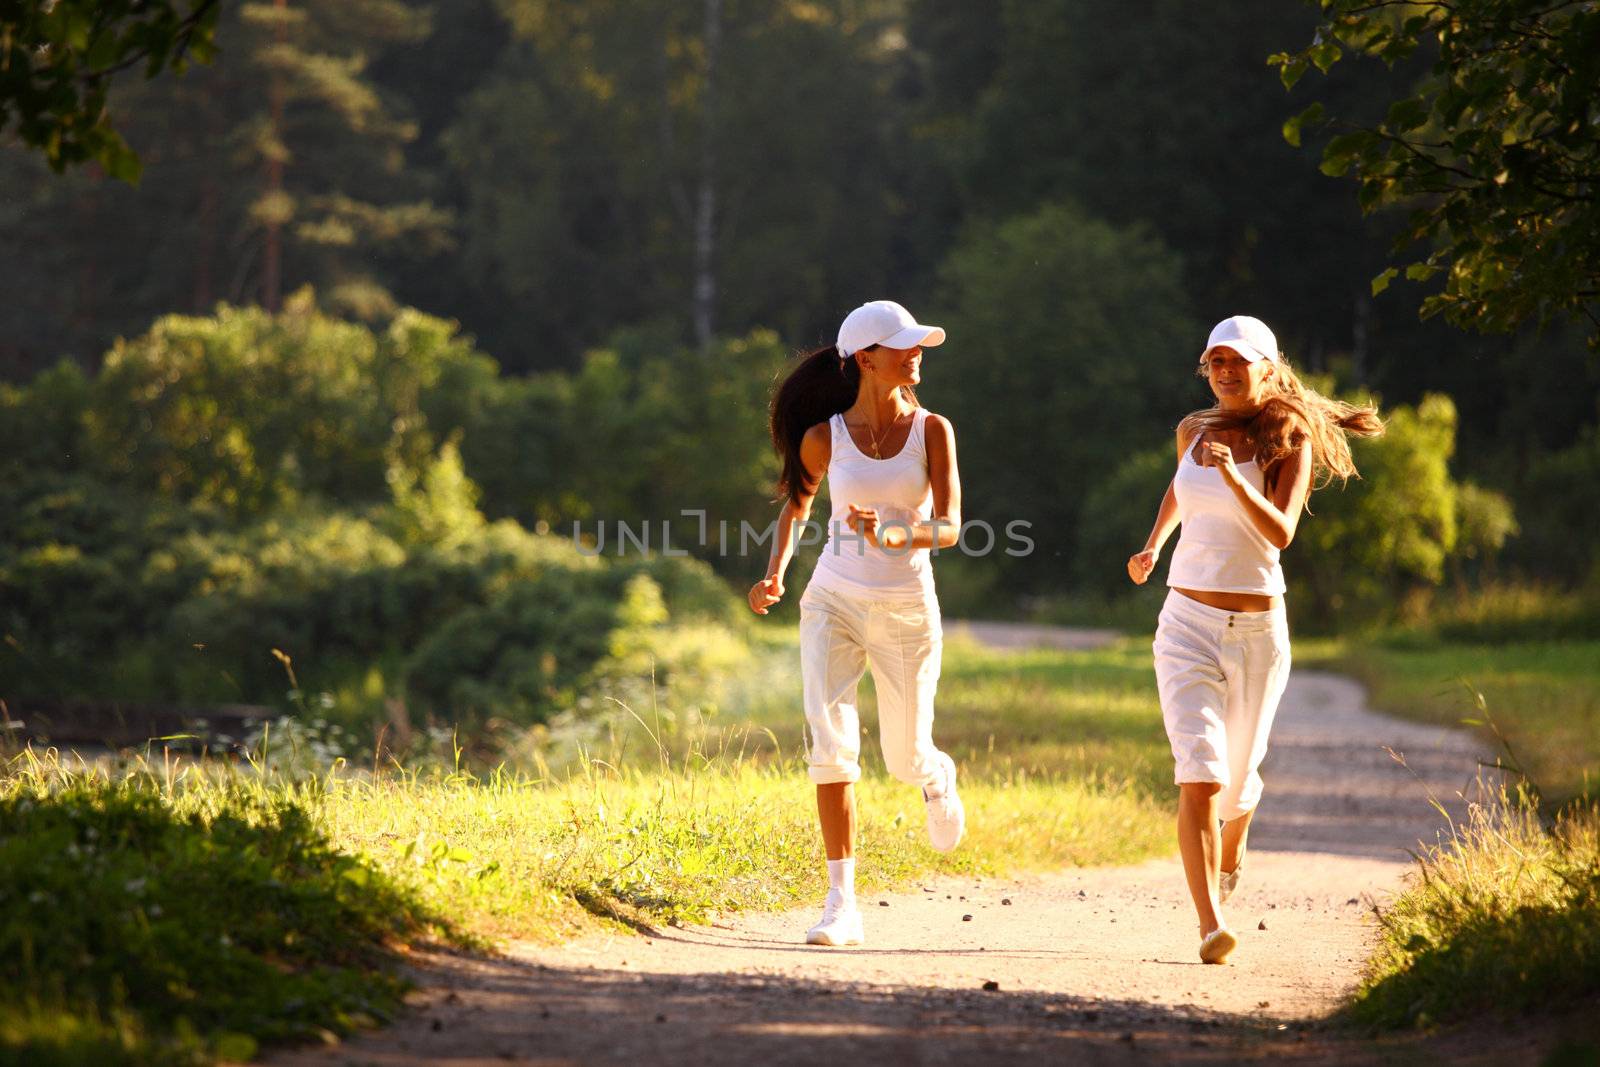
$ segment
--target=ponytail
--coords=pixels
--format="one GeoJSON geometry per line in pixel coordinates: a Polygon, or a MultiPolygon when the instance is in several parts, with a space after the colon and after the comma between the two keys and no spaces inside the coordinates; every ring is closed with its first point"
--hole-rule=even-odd
{"type": "MultiPolygon", "coordinates": [[[[1323,488],[1335,478],[1345,481],[1358,474],[1347,437],[1375,437],[1384,433],[1384,425],[1374,407],[1354,405],[1324,396],[1304,384],[1282,358],[1275,364],[1276,372],[1268,385],[1268,394],[1260,410],[1248,418],[1226,414],[1218,406],[1192,413],[1180,423],[1180,434],[1186,442],[1207,431],[1242,430],[1254,447],[1257,466],[1270,481],[1277,466],[1306,440],[1311,444],[1314,488],[1323,488]]],[[[1203,377],[1207,370],[1204,360],[1199,371],[1203,377]]]]}
{"type": "Polygon", "coordinates": [[[780,385],[771,402],[769,427],[773,445],[781,459],[781,470],[777,486],[778,496],[796,504],[802,495],[815,493],[820,479],[805,469],[800,453],[801,442],[808,429],[851,407],[859,393],[860,369],[856,359],[842,359],[836,347],[829,345],[800,355],[798,363],[780,385]]]}

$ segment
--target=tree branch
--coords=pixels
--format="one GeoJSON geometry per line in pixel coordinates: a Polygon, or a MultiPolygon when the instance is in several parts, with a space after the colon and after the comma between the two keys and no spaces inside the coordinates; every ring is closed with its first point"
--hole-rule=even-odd
{"type": "MultiPolygon", "coordinates": [[[[187,50],[199,23],[210,9],[218,6],[220,0],[202,0],[188,16],[179,23],[174,38],[175,43],[171,51],[171,60],[180,59],[187,50]]],[[[151,49],[147,47],[102,70],[86,72],[79,76],[85,81],[92,83],[104,78],[113,76],[150,58],[151,49]]]]}

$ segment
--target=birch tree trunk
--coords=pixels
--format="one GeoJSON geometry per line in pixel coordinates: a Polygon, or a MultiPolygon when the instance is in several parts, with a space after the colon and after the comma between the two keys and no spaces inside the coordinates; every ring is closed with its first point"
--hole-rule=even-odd
{"type": "Polygon", "coordinates": [[[714,335],[714,314],[717,289],[715,270],[716,208],[716,77],[722,27],[722,0],[704,0],[704,32],[705,66],[701,105],[701,124],[699,182],[695,206],[692,316],[695,341],[702,351],[709,351],[714,335]]]}

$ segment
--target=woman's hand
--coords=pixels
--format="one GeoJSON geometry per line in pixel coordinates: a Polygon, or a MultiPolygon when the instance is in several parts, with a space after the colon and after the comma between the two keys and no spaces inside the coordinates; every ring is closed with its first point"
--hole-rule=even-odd
{"type": "Polygon", "coordinates": [[[1232,485],[1242,481],[1242,477],[1235,463],[1231,449],[1228,445],[1216,442],[1205,442],[1202,447],[1209,461],[1208,465],[1217,467],[1225,481],[1232,485]]]}
{"type": "Polygon", "coordinates": [[[769,607],[779,602],[784,592],[781,578],[776,575],[770,575],[752,586],[748,594],[748,601],[751,608],[756,614],[766,615],[769,607]]]}
{"type": "Polygon", "coordinates": [[[1127,564],[1128,573],[1133,582],[1138,585],[1144,585],[1153,570],[1157,561],[1158,553],[1152,549],[1146,549],[1130,557],[1127,564]]]}
{"type": "Polygon", "coordinates": [[[874,544],[879,544],[878,534],[880,518],[876,508],[865,508],[849,503],[846,524],[850,530],[864,537],[874,544]]]}

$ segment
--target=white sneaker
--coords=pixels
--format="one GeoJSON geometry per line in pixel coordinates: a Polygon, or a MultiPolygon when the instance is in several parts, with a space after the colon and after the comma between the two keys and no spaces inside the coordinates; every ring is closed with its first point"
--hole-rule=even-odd
{"type": "Polygon", "coordinates": [[[940,761],[944,769],[944,780],[940,785],[925,787],[923,792],[927,814],[927,824],[931,846],[939,852],[949,852],[956,848],[964,836],[965,812],[956,787],[956,768],[953,761],[948,755],[940,753],[940,761]]]}
{"type": "Polygon", "coordinates": [[[1219,902],[1227,902],[1236,890],[1242,872],[1243,862],[1242,858],[1232,871],[1220,872],[1219,883],[1219,902]]]}
{"type": "Polygon", "coordinates": [[[863,941],[863,926],[862,917],[854,898],[846,899],[831,890],[827,898],[821,921],[807,931],[806,944],[837,947],[849,945],[860,945],[863,941]]]}
{"type": "Polygon", "coordinates": [[[1206,964],[1224,964],[1238,943],[1235,935],[1224,926],[1214,931],[1203,939],[1199,951],[1201,961],[1206,964]]]}

